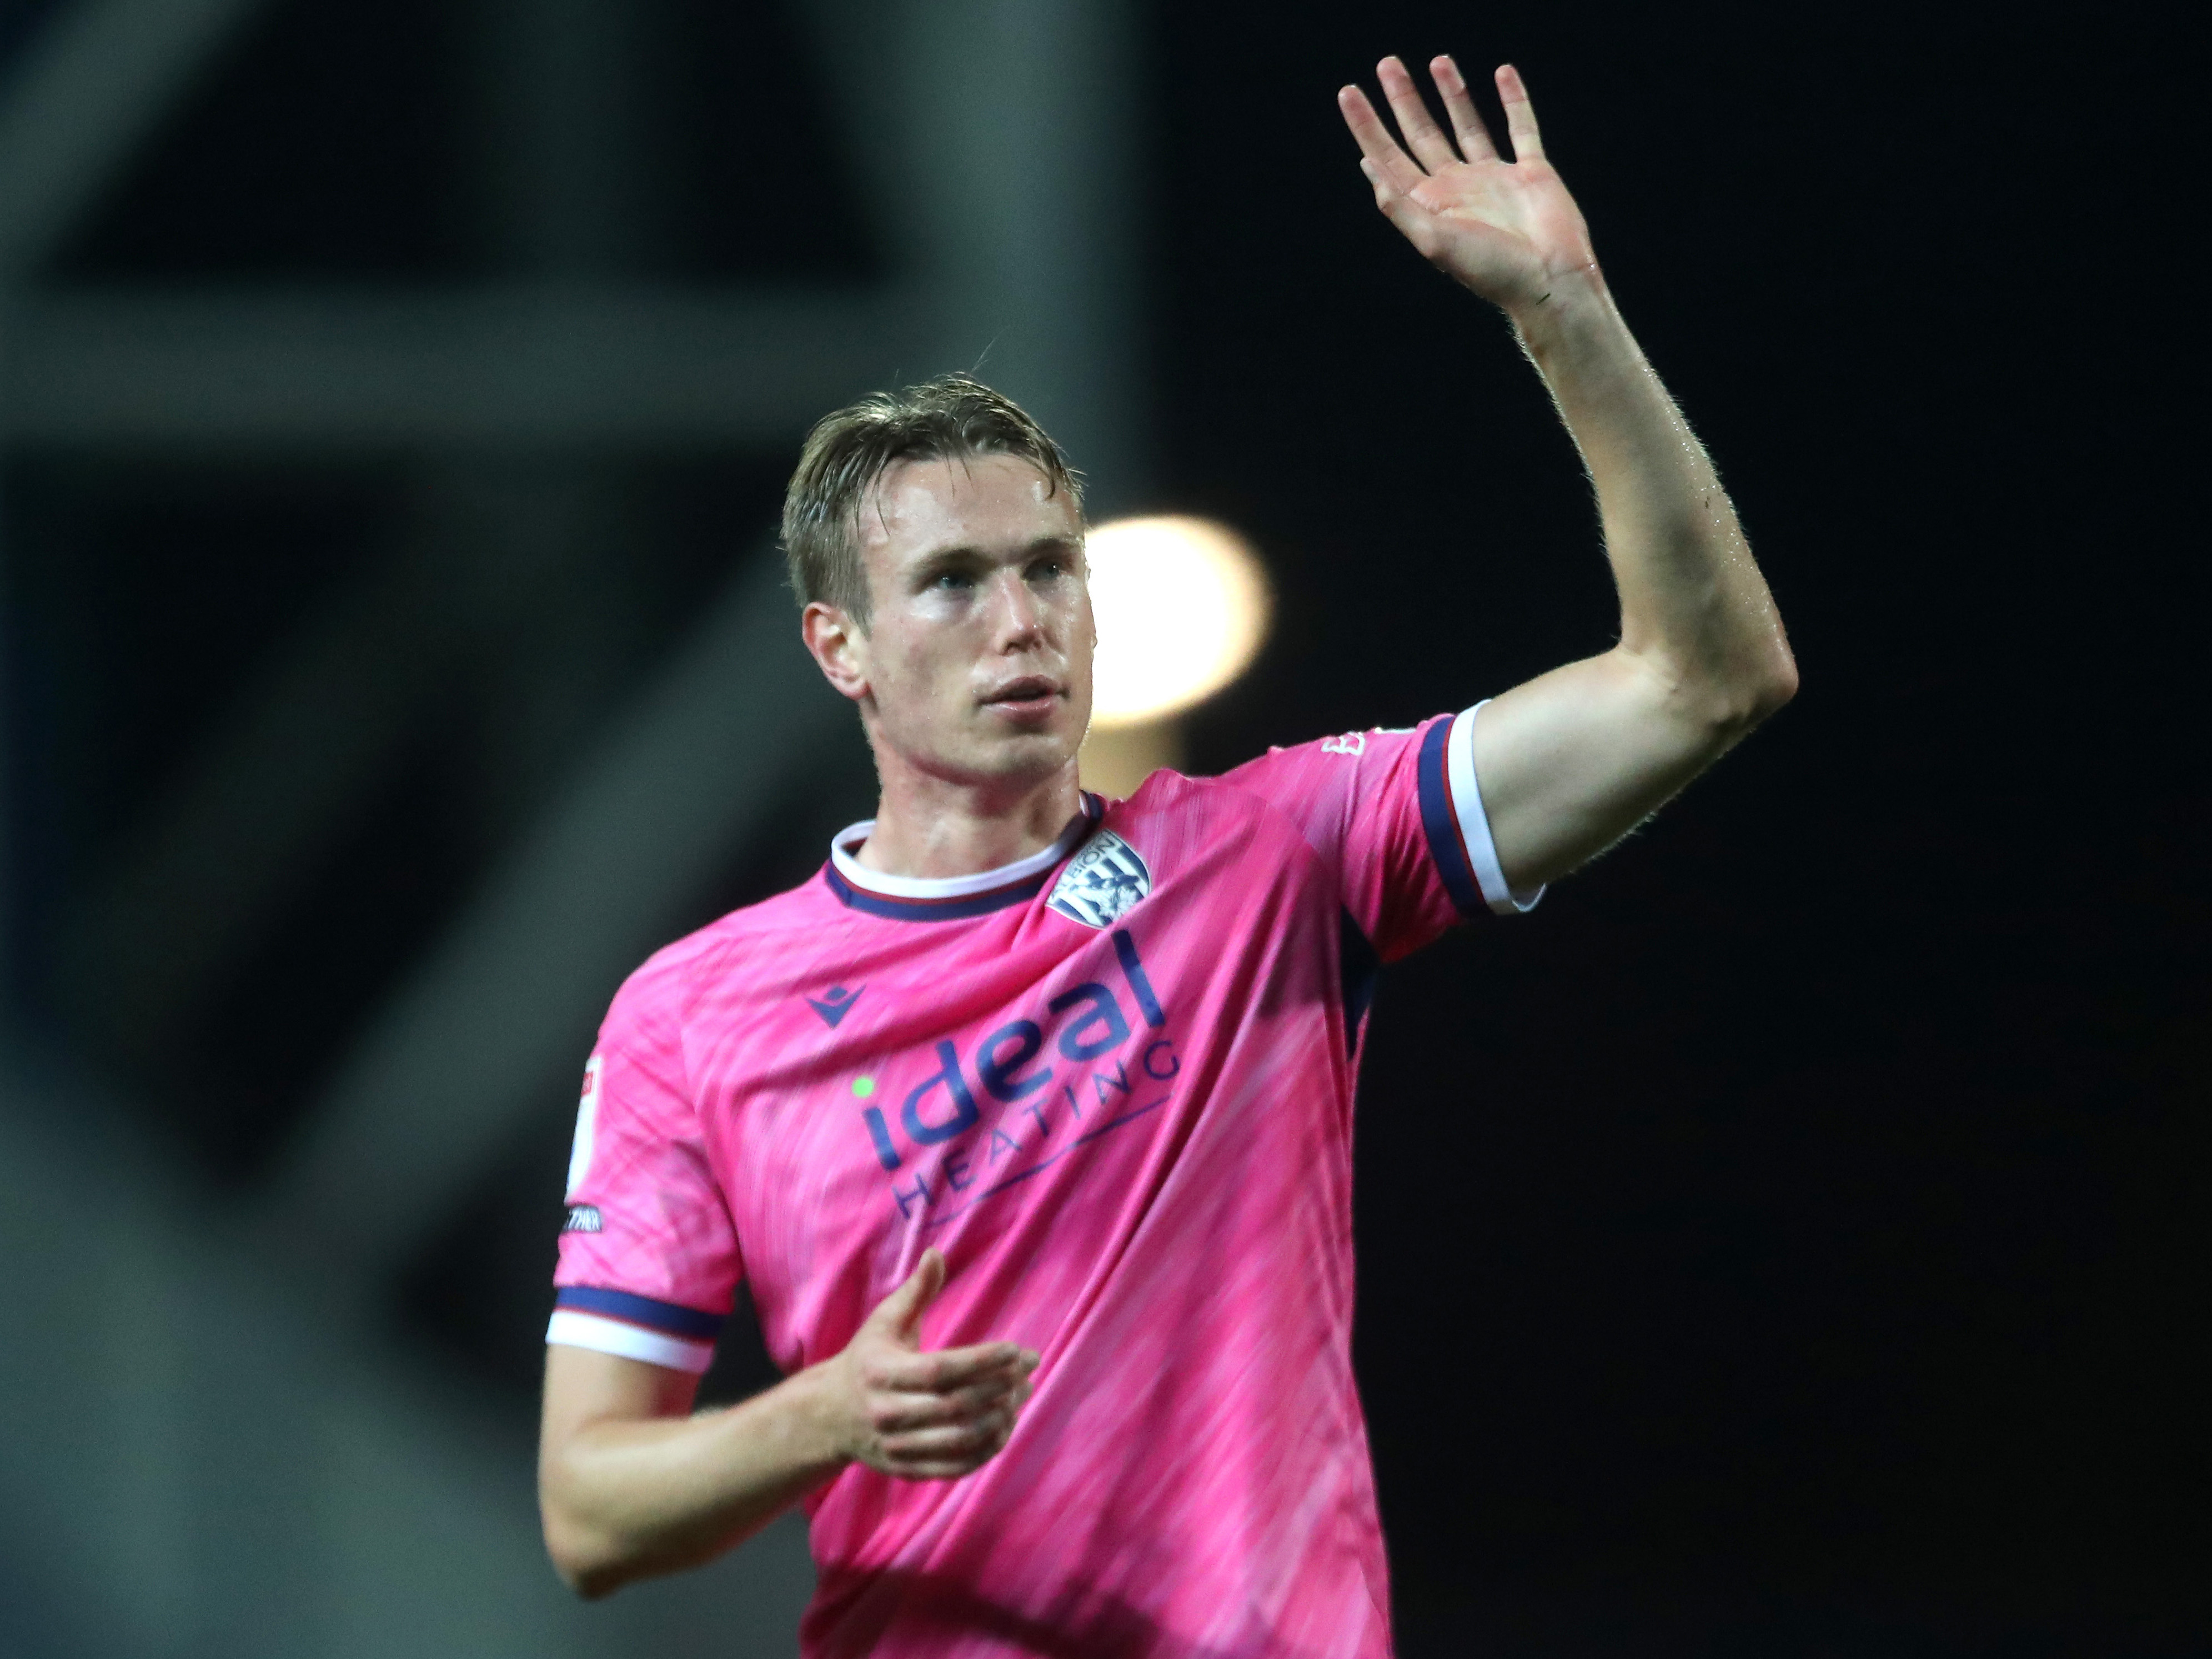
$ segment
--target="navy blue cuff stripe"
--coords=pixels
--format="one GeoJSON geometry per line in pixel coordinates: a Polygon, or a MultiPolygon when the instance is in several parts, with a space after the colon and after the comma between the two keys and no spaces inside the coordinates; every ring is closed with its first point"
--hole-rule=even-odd
{"type": "Polygon", "coordinates": [[[1474,917],[1486,909],[1454,809],[1448,778],[1448,744],[1455,720],[1464,716],[1450,716],[1433,721],[1424,736],[1418,761],[1419,795],[1422,820],[1433,859],[1444,887],[1463,917],[1474,917]]]}
{"type": "Polygon", "coordinates": [[[559,1308],[597,1314],[673,1335],[700,1340],[714,1340],[726,1322],[726,1317],[623,1291],[594,1287],[563,1287],[556,1291],[556,1305],[559,1308]]]}

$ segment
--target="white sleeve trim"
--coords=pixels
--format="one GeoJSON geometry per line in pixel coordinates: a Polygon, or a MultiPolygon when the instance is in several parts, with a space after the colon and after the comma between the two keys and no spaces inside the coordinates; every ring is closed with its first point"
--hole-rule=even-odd
{"type": "Polygon", "coordinates": [[[1477,780],[1473,753],[1473,733],[1476,716],[1490,699],[1484,699],[1455,718],[1448,738],[1446,761],[1452,799],[1463,841],[1483,897],[1493,911],[1502,915],[1523,914],[1534,907],[1546,891],[1541,884],[1524,896],[1510,889],[1498,858],[1477,780]]]}
{"type": "Polygon", "coordinates": [[[546,1336],[546,1343],[600,1352],[697,1375],[705,1372],[714,1361],[714,1347],[712,1342],[693,1340],[647,1330],[640,1327],[573,1309],[559,1309],[552,1314],[546,1336]]]}

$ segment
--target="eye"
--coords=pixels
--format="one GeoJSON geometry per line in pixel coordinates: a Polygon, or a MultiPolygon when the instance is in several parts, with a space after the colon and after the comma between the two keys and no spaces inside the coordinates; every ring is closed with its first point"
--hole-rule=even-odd
{"type": "Polygon", "coordinates": [[[972,574],[959,570],[946,570],[939,573],[933,578],[930,586],[934,590],[948,592],[966,592],[975,586],[972,574]]]}

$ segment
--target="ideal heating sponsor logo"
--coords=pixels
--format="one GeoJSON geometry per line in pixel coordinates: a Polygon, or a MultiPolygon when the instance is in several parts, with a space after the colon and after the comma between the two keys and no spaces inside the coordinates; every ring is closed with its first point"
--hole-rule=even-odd
{"type": "MultiPolygon", "coordinates": [[[[1166,1019],[1130,933],[1118,928],[1110,934],[1119,989],[1106,978],[1085,981],[1045,1001],[1034,1018],[1016,1018],[982,1036],[964,1056],[951,1039],[937,1042],[927,1060],[934,1068],[909,1088],[894,1110],[888,1101],[862,1106],[859,1116],[902,1218],[934,1227],[1011,1188],[1107,1134],[1135,1122],[1168,1103],[1181,1063],[1166,1019]]],[[[854,1098],[872,1103],[879,1080],[866,1074],[850,1084],[854,1098]]],[[[896,1060],[883,1068],[887,1076],[909,1077],[908,1066],[896,1060]]]]}

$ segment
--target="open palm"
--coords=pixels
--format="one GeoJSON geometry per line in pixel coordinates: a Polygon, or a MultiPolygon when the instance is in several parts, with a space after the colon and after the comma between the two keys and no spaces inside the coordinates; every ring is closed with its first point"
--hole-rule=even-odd
{"type": "Polygon", "coordinates": [[[1577,273],[1595,274],[1595,258],[1582,215],[1558,173],[1545,159],[1534,112],[1516,70],[1505,65],[1495,72],[1514,157],[1502,159],[1452,58],[1440,55],[1430,66],[1457,141],[1437,125],[1407,68],[1394,56],[1378,64],[1378,79],[1406,144],[1402,149],[1359,88],[1346,86],[1339,94],[1339,106],[1363,153],[1362,168],[1374,187],[1378,207],[1426,258],[1476,293],[1511,311],[1542,303],[1559,279],[1577,273]]]}

